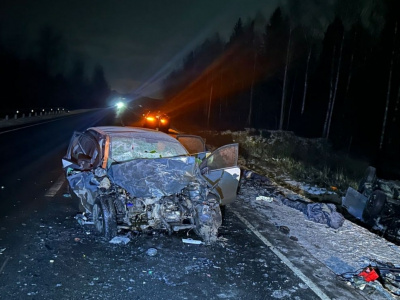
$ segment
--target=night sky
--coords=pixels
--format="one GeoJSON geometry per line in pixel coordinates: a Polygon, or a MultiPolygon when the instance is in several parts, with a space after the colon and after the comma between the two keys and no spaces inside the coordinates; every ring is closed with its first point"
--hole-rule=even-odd
{"type": "Polygon", "coordinates": [[[97,63],[103,66],[107,80],[112,88],[120,92],[129,92],[135,89],[146,95],[157,96],[157,83],[168,73],[181,62],[183,56],[209,36],[218,32],[226,40],[229,36],[236,21],[241,17],[244,21],[248,18],[254,18],[258,11],[267,19],[280,2],[279,0],[266,1],[262,0],[241,0],[219,1],[212,0],[192,1],[142,1],[131,0],[127,1],[47,0],[23,1],[19,0],[7,1],[0,2],[0,28],[1,38],[22,54],[30,49],[34,43],[40,29],[47,25],[52,27],[63,36],[70,55],[81,58],[90,67],[97,63]],[[143,90],[143,84],[148,87],[143,90]],[[156,83],[149,86],[149,82],[156,83]]]}

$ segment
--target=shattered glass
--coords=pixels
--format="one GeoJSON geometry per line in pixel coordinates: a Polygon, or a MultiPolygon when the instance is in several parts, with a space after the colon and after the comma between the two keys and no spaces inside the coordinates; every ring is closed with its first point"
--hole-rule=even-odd
{"type": "Polygon", "coordinates": [[[146,159],[138,159],[119,164],[118,163],[112,164],[109,170],[109,176],[112,181],[123,188],[131,194],[137,197],[160,197],[180,192],[185,187],[196,179],[194,174],[196,166],[194,157],[185,157],[163,158],[150,160],[146,159]]]}
{"type": "Polygon", "coordinates": [[[158,140],[142,137],[136,138],[138,137],[133,138],[132,136],[112,136],[111,139],[111,148],[110,146],[111,159],[116,162],[123,162],[135,159],[150,158],[172,157],[174,156],[187,155],[182,146],[179,142],[173,142],[165,140],[158,140]]]}

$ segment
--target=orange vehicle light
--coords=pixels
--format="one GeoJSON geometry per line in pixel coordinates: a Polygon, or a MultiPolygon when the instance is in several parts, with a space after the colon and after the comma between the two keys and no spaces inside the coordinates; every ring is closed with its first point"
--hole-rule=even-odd
{"type": "Polygon", "coordinates": [[[165,124],[166,122],[167,124],[167,120],[165,119],[161,119],[161,121],[160,119],[161,123],[165,124]]]}
{"type": "Polygon", "coordinates": [[[146,117],[146,120],[151,122],[155,121],[155,118],[153,117],[146,117]]]}

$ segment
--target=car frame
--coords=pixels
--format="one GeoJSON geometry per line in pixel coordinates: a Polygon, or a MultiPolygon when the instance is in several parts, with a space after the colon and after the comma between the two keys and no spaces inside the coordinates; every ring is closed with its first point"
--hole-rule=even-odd
{"type": "Polygon", "coordinates": [[[388,180],[377,177],[376,171],[375,167],[369,166],[366,170],[364,175],[359,184],[357,190],[351,187],[349,187],[343,200],[342,205],[350,215],[361,221],[371,229],[375,230],[384,234],[388,239],[400,241],[400,181],[396,180],[388,180]]]}
{"type": "Polygon", "coordinates": [[[149,129],[133,127],[105,126],[88,128],[84,133],[74,132],[65,156],[61,159],[71,194],[79,200],[79,208],[93,218],[95,230],[110,240],[122,230],[143,231],[165,230],[170,233],[182,230],[193,230],[206,243],[211,243],[217,240],[218,229],[222,224],[221,208],[235,200],[240,176],[240,169],[237,165],[238,155],[238,144],[231,144],[223,146],[211,153],[206,150],[204,141],[201,137],[192,135],[179,135],[175,138],[165,133],[149,129]]]}

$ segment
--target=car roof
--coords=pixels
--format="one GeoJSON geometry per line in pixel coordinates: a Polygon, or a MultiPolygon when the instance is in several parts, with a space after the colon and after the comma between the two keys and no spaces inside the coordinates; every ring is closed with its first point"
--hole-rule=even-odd
{"type": "Polygon", "coordinates": [[[144,128],[139,127],[119,126],[99,126],[95,127],[91,127],[86,130],[93,130],[101,134],[102,135],[106,135],[110,136],[123,134],[126,133],[135,135],[140,136],[146,136],[150,138],[164,140],[169,140],[174,142],[178,141],[174,138],[163,132],[155,130],[144,128]]]}

